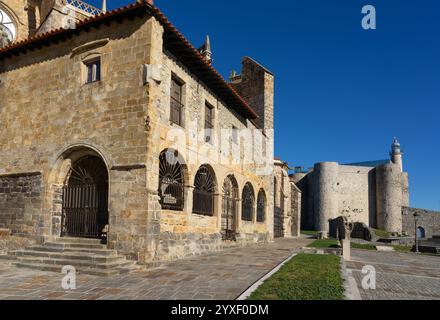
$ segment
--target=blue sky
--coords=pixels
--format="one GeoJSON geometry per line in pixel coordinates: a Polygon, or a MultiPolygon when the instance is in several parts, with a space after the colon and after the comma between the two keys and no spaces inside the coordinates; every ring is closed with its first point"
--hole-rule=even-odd
{"type": "MultiPolygon", "coordinates": [[[[214,55],[214,65],[226,79],[232,69],[240,70],[241,58],[247,54],[276,73],[276,107],[275,111],[276,141],[276,155],[288,161],[290,165],[310,167],[321,161],[334,161],[345,163],[386,159],[394,136],[398,137],[405,152],[403,165],[410,175],[411,206],[440,210],[440,170],[435,168],[440,165],[439,121],[440,117],[440,23],[438,19],[440,2],[436,0],[343,0],[331,1],[325,0],[257,1],[253,0],[215,1],[189,0],[180,1],[156,0],[156,4],[182,33],[197,47],[201,44],[206,34],[211,36],[214,55]],[[377,12],[377,30],[364,31],[361,27],[361,8],[367,4],[375,5],[377,12]]],[[[132,2],[128,0],[108,0],[108,7],[113,8],[132,2]]],[[[88,0],[93,4],[100,4],[101,0],[88,0]]]]}

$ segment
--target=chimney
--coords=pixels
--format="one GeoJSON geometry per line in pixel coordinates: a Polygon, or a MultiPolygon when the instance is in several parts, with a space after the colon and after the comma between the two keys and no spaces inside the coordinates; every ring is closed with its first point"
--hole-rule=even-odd
{"type": "Polygon", "coordinates": [[[102,0],[102,11],[103,13],[107,12],[107,9],[106,0],[102,0]]]}
{"type": "Polygon", "coordinates": [[[230,84],[246,101],[259,116],[258,123],[261,129],[266,130],[274,130],[274,77],[273,73],[249,57],[245,57],[242,61],[242,71],[241,75],[231,74],[230,79],[230,84]]]}
{"type": "Polygon", "coordinates": [[[208,34],[206,37],[205,43],[199,48],[200,55],[201,54],[208,63],[212,63],[212,53],[210,39],[208,34]]]}

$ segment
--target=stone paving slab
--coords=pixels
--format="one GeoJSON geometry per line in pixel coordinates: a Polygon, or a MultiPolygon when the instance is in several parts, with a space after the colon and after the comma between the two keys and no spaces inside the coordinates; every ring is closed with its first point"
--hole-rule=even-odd
{"type": "Polygon", "coordinates": [[[352,261],[346,262],[347,268],[351,269],[361,295],[362,299],[367,300],[440,300],[440,257],[435,256],[419,255],[411,253],[385,252],[380,252],[364,250],[352,250],[352,261]],[[367,265],[375,267],[376,271],[376,290],[364,290],[362,287],[362,280],[365,276],[362,272],[363,267],[367,265]]]}
{"type": "Polygon", "coordinates": [[[313,240],[305,239],[278,239],[273,243],[241,248],[233,248],[220,252],[190,258],[165,264],[160,268],[152,270],[141,270],[128,274],[109,278],[86,275],[78,275],[76,282],[77,290],[65,291],[61,288],[61,282],[64,275],[60,273],[45,272],[12,267],[0,261],[0,299],[11,300],[29,300],[33,299],[44,300],[156,300],[160,299],[173,300],[234,300],[249,287],[293,253],[297,252],[313,240]]]}

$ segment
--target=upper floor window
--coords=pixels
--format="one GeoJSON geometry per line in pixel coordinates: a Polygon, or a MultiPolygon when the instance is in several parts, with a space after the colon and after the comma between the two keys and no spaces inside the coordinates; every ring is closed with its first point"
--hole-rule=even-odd
{"type": "Polygon", "coordinates": [[[91,83],[96,82],[101,80],[101,60],[99,59],[95,59],[90,61],[85,62],[86,72],[86,83],[91,83]]]}
{"type": "Polygon", "coordinates": [[[183,102],[182,104],[183,98],[182,100],[183,87],[182,83],[175,78],[173,77],[171,81],[171,95],[170,116],[170,120],[171,122],[180,126],[183,126],[183,102]]]}
{"type": "Polygon", "coordinates": [[[213,136],[212,138],[214,126],[214,107],[207,103],[205,105],[205,138],[206,142],[208,142],[212,143],[213,141],[213,136]]]}

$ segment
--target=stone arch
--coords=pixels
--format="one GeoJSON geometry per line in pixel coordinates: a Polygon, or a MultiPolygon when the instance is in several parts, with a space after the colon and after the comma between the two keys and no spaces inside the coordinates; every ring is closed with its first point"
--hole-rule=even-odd
{"type": "MultiPolygon", "coordinates": [[[[68,187],[71,182],[72,173],[75,169],[75,165],[82,162],[86,162],[86,159],[95,160],[95,169],[99,162],[102,166],[101,171],[105,171],[105,185],[101,186],[103,191],[100,196],[100,211],[106,210],[105,226],[108,224],[108,213],[110,177],[110,170],[106,157],[96,148],[89,145],[79,144],[77,145],[72,145],[62,150],[58,156],[54,164],[48,179],[50,208],[52,219],[51,233],[53,237],[58,237],[64,234],[63,226],[64,222],[63,217],[67,212],[63,212],[63,201],[67,201],[68,196],[63,197],[63,191],[68,187]],[[102,200],[106,204],[101,207],[102,200]]],[[[101,235],[104,230],[97,230],[96,233],[101,235]]],[[[92,168],[86,168],[85,171],[92,171],[92,168]]]]}

